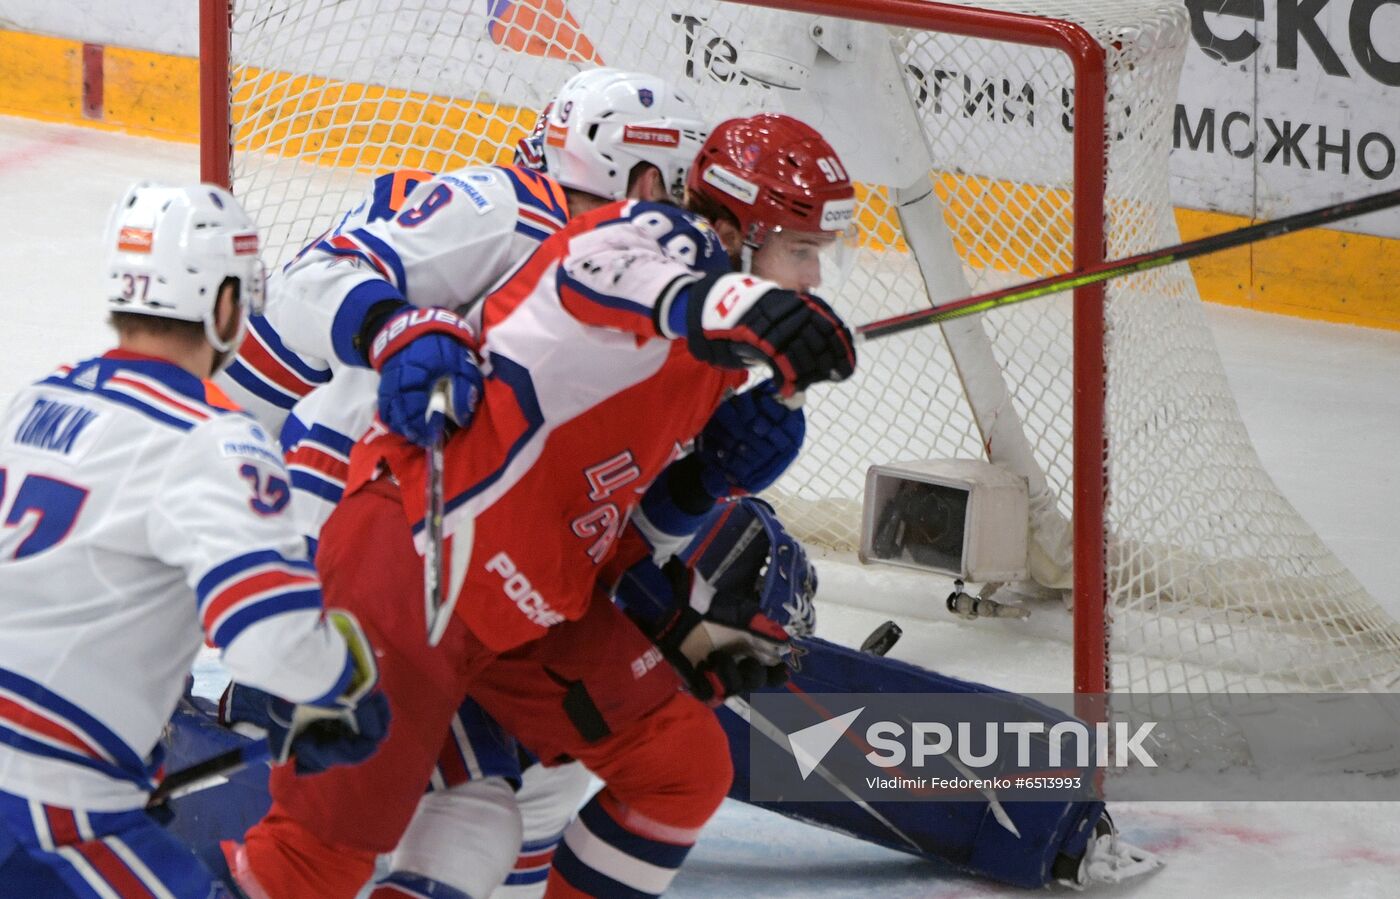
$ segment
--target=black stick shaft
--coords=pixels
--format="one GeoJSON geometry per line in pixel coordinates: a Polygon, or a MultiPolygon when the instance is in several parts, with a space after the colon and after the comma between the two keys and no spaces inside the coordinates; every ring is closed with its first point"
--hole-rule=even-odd
{"type": "Polygon", "coordinates": [[[170,774],[152,792],[147,803],[147,808],[153,808],[173,799],[222,783],[226,778],[247,766],[267,761],[270,756],[269,746],[264,739],[242,745],[170,774]]]}
{"type": "Polygon", "coordinates": [[[1108,260],[1078,270],[956,300],[928,309],[920,310],[870,322],[856,328],[858,338],[872,339],[887,336],[927,324],[946,321],[1143,271],[1303,230],[1371,213],[1400,205],[1400,190],[1393,190],[1241,228],[1116,260],[1108,260]]]}

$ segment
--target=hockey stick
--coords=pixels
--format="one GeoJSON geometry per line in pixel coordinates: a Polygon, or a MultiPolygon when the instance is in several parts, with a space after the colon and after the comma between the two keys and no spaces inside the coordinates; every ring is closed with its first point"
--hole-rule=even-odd
{"type": "MultiPolygon", "coordinates": [[[[898,827],[866,801],[858,796],[852,788],[819,762],[811,770],[860,808],[921,855],[925,850],[918,842],[898,827]]],[[[741,696],[736,695],[725,699],[725,705],[750,724],[753,728],[790,754],[793,750],[788,735],[759,713],[741,696]]],[[[892,648],[902,635],[902,630],[893,620],[887,620],[875,629],[862,643],[861,651],[882,657],[892,648]]]]}
{"type": "Polygon", "coordinates": [[[219,754],[170,774],[151,793],[145,806],[149,809],[163,805],[169,801],[225,783],[230,776],[246,767],[267,762],[271,756],[270,746],[266,740],[255,740],[219,754]]]}
{"type": "MultiPolygon", "coordinates": [[[[443,448],[445,440],[445,427],[426,449],[426,482],[424,570],[424,599],[428,646],[436,646],[446,629],[446,622],[450,609],[445,604],[442,576],[444,499],[443,494],[443,448]]],[[[448,382],[443,378],[434,385],[428,407],[428,417],[446,414],[448,382]]]]}
{"type": "Polygon", "coordinates": [[[1393,190],[1308,211],[1115,260],[1108,260],[1077,270],[948,302],[933,308],[915,311],[869,322],[855,328],[858,339],[876,339],[928,324],[948,321],[1056,293],[1148,270],[1264,240],[1394,207],[1400,205],[1400,190],[1393,190]]]}
{"type": "MultiPolygon", "coordinates": [[[[926,850],[912,837],[907,834],[860,796],[847,784],[822,764],[818,763],[811,769],[847,799],[876,820],[890,832],[912,848],[919,855],[926,850]]],[[[788,735],[755,709],[740,696],[735,695],[726,699],[725,704],[761,734],[789,753],[793,753],[788,735]]]]}

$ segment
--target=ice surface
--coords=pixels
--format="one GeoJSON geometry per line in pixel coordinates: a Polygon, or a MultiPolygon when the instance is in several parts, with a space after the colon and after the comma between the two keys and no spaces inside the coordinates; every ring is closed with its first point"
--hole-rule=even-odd
{"type": "MultiPolygon", "coordinates": [[[[1244,418],[1266,466],[1280,487],[1375,597],[1400,615],[1400,388],[1400,333],[1366,330],[1212,307],[1208,313],[1244,418]]],[[[0,190],[9,224],[0,252],[5,274],[0,335],[0,402],[59,363],[99,351],[111,342],[101,303],[102,252],[99,245],[107,210],[133,179],[189,180],[198,176],[196,147],[0,117],[0,190]]],[[[1128,839],[1167,858],[1168,867],[1147,881],[1094,891],[1094,895],[1143,897],[1218,896],[1392,897],[1400,894],[1400,809],[1385,803],[1120,803],[1114,815],[1128,839]]],[[[729,802],[704,834],[671,894],[694,897],[939,897],[1021,896],[1026,893],[953,875],[927,863],[729,802]]],[[[943,594],[925,580],[892,570],[862,569],[847,557],[825,557],[817,561],[822,581],[820,633],[843,642],[858,642],[886,615],[841,607],[840,598],[859,592],[877,597],[893,609],[933,606],[929,621],[899,614],[906,635],[891,655],[949,673],[1023,691],[1062,691],[1071,688],[1068,619],[1048,608],[1026,621],[963,621],[936,612],[943,594]]],[[[217,689],[218,669],[201,666],[201,691],[217,689]]]]}

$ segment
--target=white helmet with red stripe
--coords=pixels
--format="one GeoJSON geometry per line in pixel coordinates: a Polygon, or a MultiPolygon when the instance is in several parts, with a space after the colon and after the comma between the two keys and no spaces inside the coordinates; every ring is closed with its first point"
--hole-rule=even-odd
{"type": "Polygon", "coordinates": [[[242,329],[230,340],[221,339],[215,326],[214,309],[220,287],[227,278],[238,279],[241,312],[259,313],[263,306],[266,273],[260,257],[257,229],[249,216],[225,189],[209,184],[174,187],[141,181],[131,187],[109,216],[105,240],[108,256],[108,310],[204,323],[206,337],[215,350],[224,354],[236,347],[242,336],[242,329]]]}
{"type": "Polygon", "coordinates": [[[660,77],[608,68],[600,68],[579,73],[568,80],[544,114],[543,154],[545,171],[561,185],[608,199],[621,199],[627,195],[630,174],[637,163],[648,163],[660,169],[666,189],[678,204],[683,198],[686,173],[709,131],[689,98],[660,77]]]}

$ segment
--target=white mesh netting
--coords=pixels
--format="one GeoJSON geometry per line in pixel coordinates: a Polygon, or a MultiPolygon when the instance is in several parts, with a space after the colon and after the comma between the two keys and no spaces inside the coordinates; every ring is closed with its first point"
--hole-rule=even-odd
{"type": "MultiPolygon", "coordinates": [[[[1073,80],[1069,59],[1056,51],[928,31],[902,31],[702,0],[396,0],[243,0],[235,5],[232,37],[233,188],[269,235],[270,265],[280,264],[334,219],[361,190],[364,176],[402,167],[435,169],[504,161],[558,86],[577,69],[599,63],[654,72],[687,87],[705,113],[717,119],[773,108],[802,116],[830,137],[862,185],[861,260],[832,301],[857,324],[962,294],[1071,268],[1073,80]],[[962,260],[930,274],[929,293],[889,200],[926,193],[930,184],[943,209],[936,227],[962,260]],[[807,59],[812,81],[799,91],[754,84],[740,73],[740,53],[774,45],[807,59]]],[[[1176,266],[1111,282],[1107,294],[1107,549],[1112,678],[1114,689],[1201,692],[1241,689],[1355,689],[1396,677],[1400,632],[1276,490],[1258,462],[1229,391],[1188,269],[1176,266]]],[[[1023,433],[1050,489],[1051,517],[1071,515],[1072,332],[1069,299],[1061,295],[982,316],[992,353],[959,375],[940,329],[928,328],[865,344],[855,380],[811,392],[808,447],[776,491],[786,520],[807,539],[847,548],[856,543],[865,469],[871,463],[920,458],[982,457],[985,445],[963,384],[1001,380],[1009,396],[980,413],[1023,433]]],[[[1177,2],[1060,0],[981,6],[1077,21],[1106,49],[1108,73],[1107,254],[1119,256],[1177,242],[1166,172],[1174,98],[1187,32],[1185,9],[1177,2]]]]}

